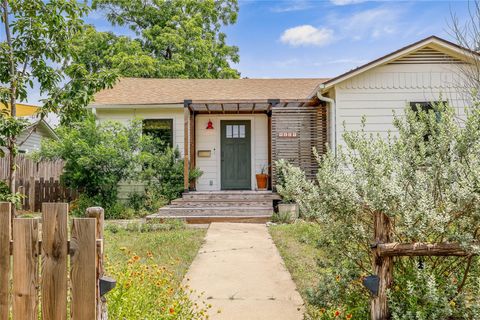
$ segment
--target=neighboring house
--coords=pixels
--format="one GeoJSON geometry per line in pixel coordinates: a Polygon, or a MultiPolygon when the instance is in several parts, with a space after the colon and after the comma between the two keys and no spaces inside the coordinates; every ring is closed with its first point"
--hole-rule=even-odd
{"type": "Polygon", "coordinates": [[[31,123],[17,138],[17,143],[22,144],[19,147],[19,153],[29,153],[40,149],[41,143],[43,139],[59,139],[53,128],[44,120],[32,119],[31,123]]]}
{"type": "Polygon", "coordinates": [[[333,149],[344,143],[341,136],[344,130],[359,130],[363,114],[367,117],[366,130],[384,135],[392,129],[393,111],[401,115],[406,105],[414,103],[427,103],[439,100],[447,101],[457,108],[460,116],[469,102],[459,74],[459,65],[464,65],[472,58],[472,53],[448,41],[432,36],[401,49],[332,79],[203,79],[139,79],[125,78],[112,88],[98,93],[91,107],[99,120],[117,120],[126,122],[135,118],[144,118],[144,128],[157,131],[180,149],[185,157],[187,166],[200,168],[205,173],[191,186],[185,180],[185,190],[209,191],[232,190],[256,190],[255,175],[267,166],[270,176],[270,187],[275,187],[276,176],[274,162],[280,159],[286,159],[304,169],[308,177],[314,178],[317,166],[312,150],[313,146],[321,153],[325,153],[327,144],[333,149]]]}
{"type": "MultiPolygon", "coordinates": [[[[53,128],[43,119],[39,120],[36,116],[38,110],[38,106],[23,104],[16,104],[16,115],[19,117],[23,117],[27,119],[30,123],[28,127],[17,137],[17,143],[22,144],[19,147],[19,153],[27,153],[38,150],[40,148],[41,142],[44,138],[55,139],[59,139],[55,132],[53,128]]],[[[0,104],[0,111],[6,109],[5,105],[0,104]]]]}

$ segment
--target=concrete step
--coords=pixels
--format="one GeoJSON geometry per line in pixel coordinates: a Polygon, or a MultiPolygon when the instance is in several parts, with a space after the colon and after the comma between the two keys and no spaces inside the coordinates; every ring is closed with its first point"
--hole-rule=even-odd
{"type": "Polygon", "coordinates": [[[224,207],[267,207],[272,208],[273,204],[272,200],[241,200],[227,199],[223,199],[219,201],[215,201],[206,199],[181,199],[172,200],[170,207],[189,208],[194,208],[203,207],[207,208],[224,207]]]}
{"type": "Polygon", "coordinates": [[[270,200],[274,200],[279,199],[278,195],[269,191],[213,191],[211,192],[188,192],[183,194],[182,197],[185,200],[212,200],[216,201],[227,200],[246,200],[253,201],[270,200]]]}
{"type": "Polygon", "coordinates": [[[235,216],[231,215],[225,216],[209,216],[211,215],[203,216],[198,216],[168,215],[154,214],[146,217],[147,220],[158,220],[163,221],[171,219],[182,220],[190,224],[208,224],[216,222],[242,223],[265,223],[271,220],[271,215],[259,215],[247,216],[249,215],[235,216]]]}
{"type": "Polygon", "coordinates": [[[273,207],[220,207],[208,208],[204,207],[192,208],[177,207],[165,206],[167,207],[160,208],[158,214],[172,216],[178,215],[183,216],[244,216],[267,215],[273,215],[273,207]]]}

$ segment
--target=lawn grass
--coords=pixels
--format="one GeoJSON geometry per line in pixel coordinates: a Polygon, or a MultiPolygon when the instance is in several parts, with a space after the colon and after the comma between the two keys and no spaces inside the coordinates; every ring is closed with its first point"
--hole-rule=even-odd
{"type": "Polygon", "coordinates": [[[105,240],[105,253],[107,262],[113,265],[124,263],[133,255],[144,257],[151,254],[153,263],[165,268],[174,273],[176,280],[181,281],[202,244],[206,232],[206,228],[192,228],[185,226],[178,226],[170,230],[139,231],[120,229],[106,228],[104,236],[105,240]]]}
{"type": "Polygon", "coordinates": [[[298,222],[294,224],[286,224],[271,226],[269,229],[271,235],[300,293],[306,304],[307,313],[313,312],[315,306],[309,305],[307,297],[307,290],[317,287],[320,271],[318,261],[327,258],[326,253],[318,247],[320,228],[319,224],[304,222],[298,222]]]}

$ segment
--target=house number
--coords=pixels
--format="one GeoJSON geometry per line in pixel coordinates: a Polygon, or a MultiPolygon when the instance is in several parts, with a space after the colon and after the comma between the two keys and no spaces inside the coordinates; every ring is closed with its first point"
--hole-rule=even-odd
{"type": "Polygon", "coordinates": [[[280,132],[278,136],[284,138],[293,138],[297,137],[297,133],[295,132],[280,132]]]}

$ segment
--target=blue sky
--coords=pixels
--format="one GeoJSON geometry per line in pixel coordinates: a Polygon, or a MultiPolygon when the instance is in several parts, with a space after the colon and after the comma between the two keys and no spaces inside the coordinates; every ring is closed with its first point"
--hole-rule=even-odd
{"type": "MultiPolygon", "coordinates": [[[[448,29],[451,11],[464,18],[468,15],[468,1],[375,1],[349,0],[287,0],[279,1],[257,0],[239,0],[240,8],[237,24],[223,28],[229,44],[238,46],[240,50],[240,62],[236,67],[241,73],[242,77],[258,78],[277,77],[333,77],[376,58],[431,35],[435,35],[451,40],[448,29]]],[[[105,20],[100,12],[93,12],[87,21],[103,31],[111,30],[117,33],[133,35],[127,28],[113,27],[105,20]]]]}

